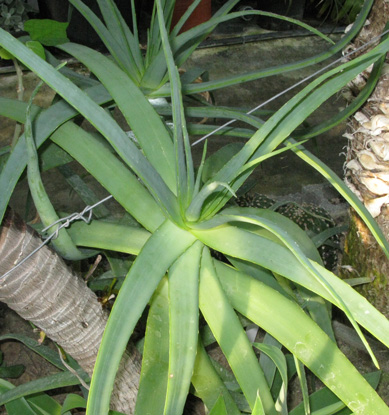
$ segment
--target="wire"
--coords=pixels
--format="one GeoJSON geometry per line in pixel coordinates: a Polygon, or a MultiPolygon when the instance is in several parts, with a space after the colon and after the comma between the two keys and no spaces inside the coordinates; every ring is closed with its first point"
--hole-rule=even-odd
{"type": "Polygon", "coordinates": [[[82,212],[76,212],[69,215],[56,221],[48,226],[42,230],[42,233],[46,232],[47,230],[60,223],[62,223],[56,229],[56,230],[47,236],[43,237],[43,242],[34,250],[24,258],[17,264],[12,268],[0,277],[1,280],[6,277],[13,271],[38,252],[42,248],[46,245],[52,240],[58,237],[59,231],[63,228],[69,227],[71,223],[78,220],[83,220],[87,225],[91,221],[94,208],[99,205],[107,201],[114,196],[110,195],[91,206],[86,206],[82,212]],[[85,213],[89,213],[87,217],[85,217],[85,213]]]}
{"type": "MultiPolygon", "coordinates": [[[[389,33],[388,29],[381,34],[371,39],[371,40],[352,51],[351,51],[310,75],[299,81],[260,104],[250,110],[245,114],[249,115],[288,92],[292,90],[303,83],[311,79],[317,75],[325,71],[338,63],[343,61],[350,56],[356,53],[365,48],[379,39],[383,36],[389,33]]],[[[236,119],[231,119],[231,120],[220,126],[214,130],[192,143],[191,146],[194,146],[205,140],[219,131],[237,121],[236,119]]]]}

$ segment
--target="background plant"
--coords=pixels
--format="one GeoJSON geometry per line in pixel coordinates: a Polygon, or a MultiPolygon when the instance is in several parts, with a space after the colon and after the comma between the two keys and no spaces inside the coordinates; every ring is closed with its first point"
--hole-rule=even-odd
{"type": "MultiPolygon", "coordinates": [[[[143,355],[143,363],[136,413],[181,413],[191,382],[204,403],[218,413],[239,413],[238,404],[209,361],[204,349],[205,338],[198,336],[199,309],[230,364],[239,388],[239,395],[254,413],[287,413],[285,394],[287,379],[285,362],[278,351],[282,345],[290,350],[304,386],[301,362],[310,369],[339,397],[332,402],[338,412],[346,405],[355,413],[386,414],[388,408],[364,379],[339,351],[334,341],[327,301],[344,311],[363,339],[356,321],[385,344],[389,345],[387,320],[349,286],[324,268],[313,243],[299,228],[282,216],[268,210],[223,207],[249,176],[253,169],[265,159],[286,150],[294,151],[329,179],[362,215],[387,252],[387,243],[365,209],[332,172],[302,147],[301,141],[333,125],[361,104],[363,97],[340,115],[308,131],[300,132],[300,141],[294,141],[290,136],[312,111],[365,68],[374,63],[377,71],[388,48],[387,40],[362,57],[323,74],[305,88],[266,121],[237,111],[214,108],[184,109],[181,94],[182,86],[165,26],[162,5],[157,1],[161,41],[170,81],[173,130],[167,127],[136,84],[123,69],[99,53],[79,45],[66,44],[60,47],[80,59],[96,76],[107,90],[96,84],[83,91],[52,67],[4,32],[0,36],[1,45],[46,82],[63,98],[45,111],[17,102],[3,100],[2,113],[35,126],[26,129],[9,158],[0,178],[5,194],[9,193],[26,164],[31,164],[38,148],[48,138],[87,169],[143,227],[96,221],[90,226],[80,223],[68,230],[68,243],[55,245],[64,257],[75,259],[81,258],[78,246],[123,252],[138,255],[124,281],[107,326],[92,382],[87,413],[108,413],[110,391],[122,352],[135,325],[146,306],[150,305],[143,355]],[[203,162],[196,172],[192,162],[188,130],[203,127],[187,126],[184,113],[202,116],[211,114],[245,120],[249,129],[221,129],[250,139],[207,178],[202,176],[206,166],[206,147],[203,162]],[[236,311],[266,330],[274,346],[254,345],[270,356],[273,363],[266,369],[257,361],[236,311]],[[113,99],[125,116],[137,140],[135,145],[102,106],[113,99]],[[93,124],[105,140],[88,133],[70,120],[80,113],[93,124]],[[210,257],[209,247],[222,252],[232,263],[227,265],[210,257]],[[282,381],[272,392],[273,379],[277,369],[282,381]],[[127,237],[135,232],[142,234],[144,239],[127,237]]],[[[42,220],[53,220],[44,213],[50,202],[37,196],[35,202],[42,220]]],[[[30,170],[30,179],[39,179],[39,171],[30,170]]]]}
{"type": "Polygon", "coordinates": [[[19,32],[24,30],[24,22],[29,18],[28,13],[32,12],[33,8],[23,0],[4,0],[0,6],[0,27],[8,31],[19,32]]]}
{"type": "Polygon", "coordinates": [[[363,0],[352,1],[350,0],[322,0],[318,2],[311,0],[311,3],[315,3],[315,5],[318,9],[318,16],[324,19],[331,19],[332,21],[345,23],[348,24],[354,21],[356,17],[360,11],[363,5],[363,0]]]}

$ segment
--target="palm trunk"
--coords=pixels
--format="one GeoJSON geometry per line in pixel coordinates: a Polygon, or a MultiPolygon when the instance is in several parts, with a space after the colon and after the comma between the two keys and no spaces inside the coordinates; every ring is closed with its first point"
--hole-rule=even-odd
{"type": "MultiPolygon", "coordinates": [[[[0,299],[24,319],[28,320],[45,332],[47,336],[58,344],[79,363],[82,368],[91,376],[108,316],[99,303],[95,294],[89,289],[84,281],[67,267],[63,260],[49,247],[45,246],[28,260],[6,276],[0,279],[0,299]]],[[[0,276],[4,274],[41,244],[40,237],[9,209],[0,230],[0,276]]],[[[112,409],[128,414],[133,413],[139,380],[140,368],[140,356],[134,346],[124,355],[112,396],[112,409]]]]}
{"type": "MultiPolygon", "coordinates": [[[[349,186],[365,205],[374,217],[387,239],[389,240],[389,78],[388,71],[384,69],[381,77],[372,95],[360,111],[350,120],[347,135],[349,140],[346,169],[346,181],[349,186]]],[[[371,282],[358,289],[383,313],[389,318],[389,262],[362,221],[358,217],[355,212],[351,212],[351,227],[346,239],[343,264],[342,273],[345,277],[356,276],[370,277],[371,282]]],[[[385,0],[376,0],[371,13],[368,24],[364,27],[354,44],[357,47],[383,32],[384,27],[389,18],[389,3],[385,0]]],[[[350,89],[355,96],[364,85],[369,72],[367,71],[354,81],[350,89]]]]}

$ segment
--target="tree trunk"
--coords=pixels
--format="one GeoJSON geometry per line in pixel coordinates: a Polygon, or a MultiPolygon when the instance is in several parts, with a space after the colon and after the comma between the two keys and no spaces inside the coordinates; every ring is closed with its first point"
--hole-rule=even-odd
{"type": "MultiPolygon", "coordinates": [[[[91,376],[108,316],[99,303],[96,296],[87,286],[84,280],[77,276],[51,248],[45,246],[8,275],[0,279],[0,299],[23,318],[30,321],[46,333],[49,338],[58,344],[79,363],[82,368],[91,376]]],[[[12,212],[8,209],[0,231],[0,275],[3,275],[40,245],[42,241],[37,234],[12,212]]],[[[135,347],[131,346],[129,350],[123,357],[112,395],[112,409],[128,414],[133,414],[139,381],[141,358],[135,347]]]]}
{"type": "MultiPolygon", "coordinates": [[[[389,72],[384,68],[381,77],[372,95],[360,111],[356,113],[349,123],[347,136],[349,140],[346,168],[346,182],[375,218],[385,236],[389,241],[389,72]]],[[[382,313],[389,317],[389,262],[367,228],[354,211],[350,213],[350,230],[346,238],[342,272],[343,277],[369,277],[372,282],[358,288],[382,313]]],[[[389,19],[389,3],[385,0],[376,0],[373,7],[367,23],[351,48],[357,47],[383,32],[385,25],[389,19]]],[[[355,79],[350,86],[350,90],[354,96],[363,88],[369,75],[370,71],[366,71],[362,75],[355,79]]]]}

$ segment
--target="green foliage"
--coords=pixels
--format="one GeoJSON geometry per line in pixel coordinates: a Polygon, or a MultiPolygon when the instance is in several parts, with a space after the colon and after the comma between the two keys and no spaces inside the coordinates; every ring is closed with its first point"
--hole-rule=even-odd
{"type": "MultiPolygon", "coordinates": [[[[45,50],[43,46],[55,46],[69,41],[66,34],[66,30],[68,26],[68,23],[63,23],[47,19],[42,20],[40,19],[30,19],[25,22],[23,28],[25,31],[29,33],[31,40],[23,39],[27,47],[37,54],[41,59],[46,59],[45,50]]],[[[4,48],[0,47],[0,58],[10,60],[14,58],[13,55],[6,51],[4,48]]]]}
{"type": "Polygon", "coordinates": [[[32,19],[25,22],[24,26],[24,30],[28,32],[31,38],[31,40],[40,42],[42,45],[49,46],[55,46],[70,41],[67,37],[66,31],[69,23],[63,23],[48,19],[32,19]]]}
{"type": "Polygon", "coordinates": [[[316,6],[318,9],[318,16],[324,19],[328,19],[329,18],[333,21],[338,22],[342,22],[348,24],[353,22],[360,11],[363,5],[363,0],[324,0],[317,2],[315,0],[311,0],[312,3],[317,3],[316,6]]]}
{"type": "Polygon", "coordinates": [[[3,353],[0,353],[0,378],[18,378],[24,372],[25,368],[23,365],[5,366],[4,367],[3,353]]]}
{"type": "MultiPolygon", "coordinates": [[[[387,319],[346,283],[324,268],[314,242],[292,221],[276,212],[259,208],[223,207],[262,161],[282,151],[292,150],[323,174],[356,208],[389,255],[388,244],[372,218],[336,175],[290,137],[315,109],[367,67],[380,61],[389,49],[389,40],[385,40],[366,54],[321,75],[266,120],[231,109],[205,107],[197,109],[184,108],[182,94],[199,92],[198,85],[182,83],[177,69],[214,25],[232,17],[226,13],[236,3],[230,0],[212,21],[177,36],[180,24],[169,33],[172,2],[156,0],[147,53],[144,58],[139,51],[136,25],[129,29],[110,0],[99,0],[105,25],[78,0],[71,0],[72,4],[85,15],[96,28],[114,60],[83,46],[67,43],[59,47],[87,65],[100,82],[82,89],[7,33],[0,30],[0,45],[56,91],[58,98],[51,108],[42,111],[30,104],[0,100],[0,113],[26,123],[26,131],[17,142],[0,175],[1,215],[25,166],[34,163],[37,178],[36,157],[40,157],[42,145],[54,143],[85,168],[122,206],[139,224],[94,220],[91,225],[77,224],[66,234],[74,246],[108,251],[113,273],[120,272],[110,251],[128,253],[136,256],[125,276],[106,328],[98,355],[87,403],[87,415],[108,414],[110,395],[123,352],[140,317],[148,309],[141,378],[135,414],[155,413],[180,415],[192,383],[195,392],[212,412],[238,415],[243,411],[269,415],[288,414],[286,396],[290,377],[297,371],[305,397],[305,412],[310,406],[329,414],[347,407],[356,415],[386,415],[389,409],[369,383],[337,348],[331,326],[330,303],[345,313],[374,358],[359,325],[389,347],[389,324],[387,319]],[[243,146],[229,147],[206,161],[206,148],[200,169],[194,169],[188,132],[202,129],[187,123],[185,116],[191,111],[201,118],[206,114],[245,120],[247,129],[226,128],[220,132],[249,138],[243,146]],[[220,375],[204,348],[203,330],[208,332],[221,349],[232,371],[220,375]],[[268,332],[265,342],[253,345],[269,357],[258,359],[245,332],[246,324],[255,324],[268,332]],[[309,406],[303,365],[327,386],[319,397],[311,396],[309,406]],[[135,143],[108,112],[113,107],[119,108],[136,138],[135,143]],[[169,96],[167,108],[154,108],[144,94],[169,96]],[[97,129],[98,135],[84,131],[74,117],[83,117],[97,129]],[[211,249],[221,252],[230,260],[228,265],[212,257],[211,249]],[[171,129],[157,111],[169,113],[174,125],[171,129]],[[281,352],[282,346],[293,355],[293,360],[281,352]],[[328,403],[315,403],[324,396],[330,396],[328,403]]],[[[371,4],[366,2],[361,16],[347,36],[326,53],[306,61],[231,79],[206,83],[199,88],[214,88],[299,68],[321,60],[340,50],[360,28],[371,4]]],[[[2,385],[8,405],[18,405],[19,413],[32,413],[29,393],[40,393],[49,386],[43,381],[16,392],[6,383],[2,385]]],[[[65,371],[55,384],[77,382],[65,371]]],[[[70,397],[65,409],[85,404],[70,397]]],[[[339,117],[318,127],[320,131],[340,121],[339,117]]],[[[54,165],[68,162],[66,158],[56,158],[54,165]]],[[[79,253],[69,251],[69,258],[77,260],[79,253]]],[[[307,136],[316,134],[311,130],[302,132],[307,136]]]]}
{"type": "Polygon", "coordinates": [[[32,11],[31,5],[30,7],[25,0],[4,0],[0,5],[0,27],[8,31],[14,31],[16,32],[24,30],[24,23],[28,17],[28,13],[32,11]]]}

